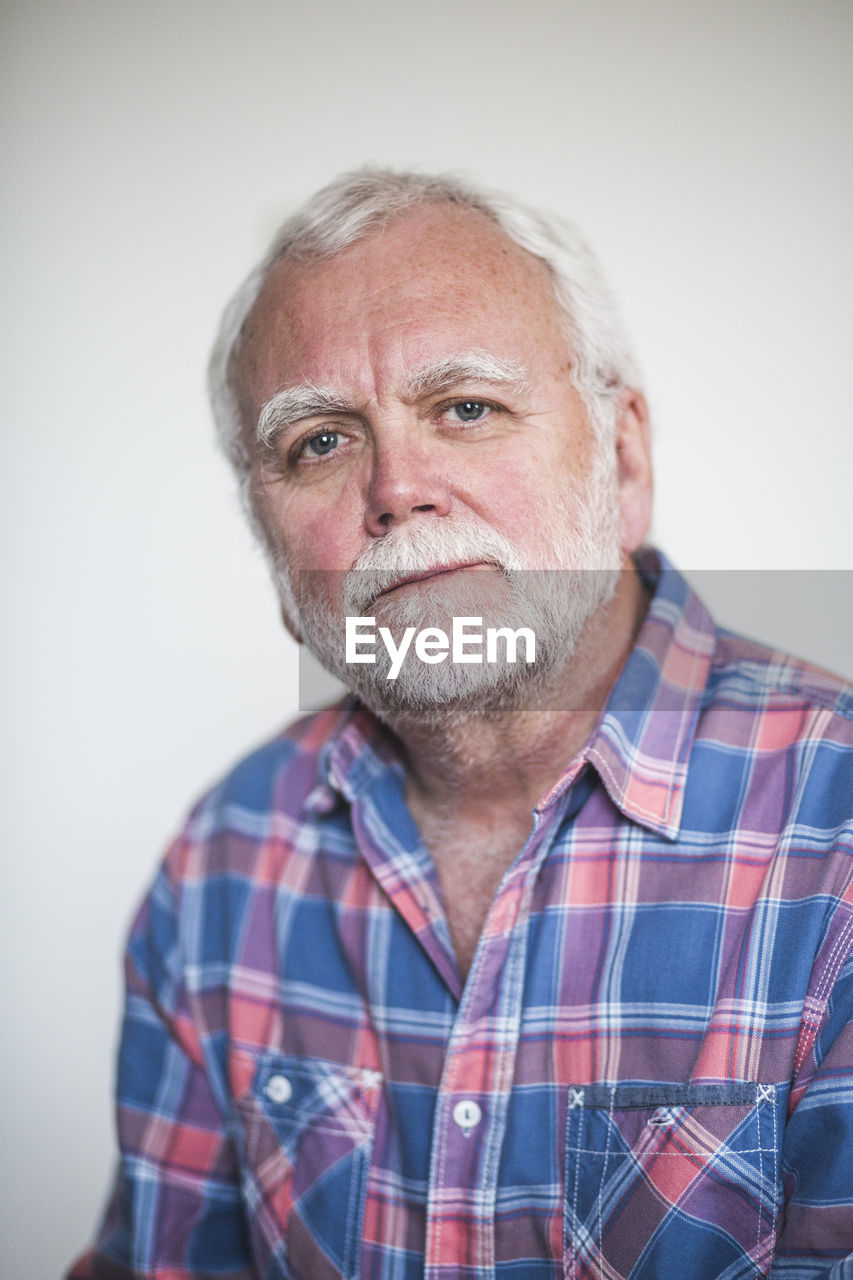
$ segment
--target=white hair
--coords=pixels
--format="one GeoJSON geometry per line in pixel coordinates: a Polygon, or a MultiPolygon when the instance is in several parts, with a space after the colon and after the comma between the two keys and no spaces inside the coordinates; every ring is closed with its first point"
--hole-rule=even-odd
{"type": "Polygon", "coordinates": [[[320,191],[283,224],[268,251],[235,294],[224,312],[209,364],[209,389],[220,444],[236,470],[246,500],[252,459],[242,418],[237,386],[237,366],[245,323],[271,270],[285,255],[305,262],[332,257],[409,209],[427,204],[445,204],[476,210],[497,223],[515,243],[542,261],[550,271],[556,300],[565,319],[567,339],[572,353],[572,379],[587,408],[601,444],[611,440],[617,400],[623,388],[638,385],[638,370],[611,294],[595,257],[572,223],[527,207],[512,197],[482,190],[451,175],[434,175],[367,167],[340,176],[320,191]]]}

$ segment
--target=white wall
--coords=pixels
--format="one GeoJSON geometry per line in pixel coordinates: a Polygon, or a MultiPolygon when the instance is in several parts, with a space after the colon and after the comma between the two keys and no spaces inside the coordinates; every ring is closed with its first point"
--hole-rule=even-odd
{"type": "MultiPolygon", "coordinates": [[[[78,0],[20,0],[5,7],[2,86],[10,192],[5,203],[3,549],[5,565],[4,942],[4,1115],[3,1274],[51,1277],[91,1233],[111,1162],[109,1092],[118,1008],[120,939],[161,847],[191,799],[238,754],[292,715],[295,703],[295,652],[280,630],[264,570],[243,529],[224,464],[214,455],[202,386],[206,350],[220,306],[285,212],[338,170],[367,161],[458,169],[575,217],[599,251],[624,304],[648,377],[657,430],[658,538],[683,568],[845,569],[850,565],[850,156],[852,9],[834,0],[618,4],[613,1],[495,0],[315,0],[311,3],[78,0]]],[[[813,605],[773,624],[785,643],[853,673],[850,614],[825,623],[813,605]]]]}

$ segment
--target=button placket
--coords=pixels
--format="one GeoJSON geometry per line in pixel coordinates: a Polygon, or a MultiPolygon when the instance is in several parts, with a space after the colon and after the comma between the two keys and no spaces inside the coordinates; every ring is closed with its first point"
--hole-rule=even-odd
{"type": "Polygon", "coordinates": [[[436,1113],[428,1193],[425,1280],[437,1280],[460,1262],[457,1253],[458,1239],[448,1224],[444,1206],[452,1202],[458,1214],[464,1208],[470,1219],[470,1258],[476,1266],[490,1267],[494,1254],[496,1175],[504,1135],[518,1044],[526,966],[527,925],[535,881],[555,827],[536,814],[529,843],[503,883],[484,926],[447,1048],[436,1113]],[[484,1024],[498,1028],[485,1047],[480,1027],[484,1024]]]}

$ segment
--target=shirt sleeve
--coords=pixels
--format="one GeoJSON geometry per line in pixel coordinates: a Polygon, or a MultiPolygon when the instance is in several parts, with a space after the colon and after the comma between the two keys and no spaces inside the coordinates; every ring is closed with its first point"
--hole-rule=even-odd
{"type": "MultiPolygon", "coordinates": [[[[782,1150],[782,1171],[786,1208],[770,1273],[773,1280],[804,1280],[815,1276],[827,1280],[853,1280],[853,956],[848,958],[816,1018],[805,1057],[792,1094],[793,1110],[786,1127],[782,1150]]],[[[831,930],[828,945],[849,950],[853,933],[853,919],[848,915],[833,942],[831,930]]]]}
{"type": "Polygon", "coordinates": [[[240,1195],[237,1162],[217,1100],[200,1028],[183,984],[177,938],[174,894],[165,870],[159,877],[132,929],[126,956],[126,999],[118,1067],[117,1091],[120,1164],[96,1245],[71,1268],[67,1280],[197,1280],[214,1275],[220,1280],[257,1280],[249,1255],[248,1233],[240,1195]]]}

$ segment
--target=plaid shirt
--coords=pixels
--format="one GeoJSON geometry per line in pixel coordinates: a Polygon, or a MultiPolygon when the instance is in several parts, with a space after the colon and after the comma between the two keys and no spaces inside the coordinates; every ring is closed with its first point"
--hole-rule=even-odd
{"type": "Polygon", "coordinates": [[[464,986],[454,958],[434,867],[404,804],[404,776],[378,723],[355,705],[316,714],[243,762],[193,813],[136,921],[127,956],[128,993],[118,1079],[122,1165],[98,1244],[72,1271],[74,1277],[232,1277],[304,1280],[534,1280],[541,1278],[664,1280],[853,1276],[853,832],[851,691],[823,673],[717,629],[686,583],[663,562],[657,592],[639,639],[592,737],[534,812],[531,836],[499,886],[464,986]]]}

